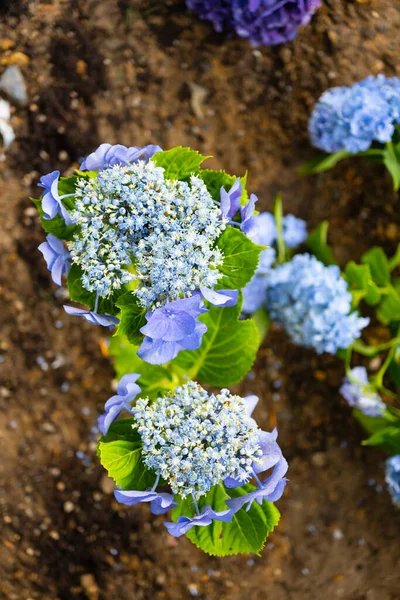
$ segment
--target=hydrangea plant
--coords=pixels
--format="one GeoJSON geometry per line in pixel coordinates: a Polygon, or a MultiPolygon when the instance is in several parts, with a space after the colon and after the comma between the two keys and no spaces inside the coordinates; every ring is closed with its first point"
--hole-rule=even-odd
{"type": "Polygon", "coordinates": [[[194,11],[200,18],[211,21],[216,31],[220,32],[224,30],[231,34],[235,33],[241,37],[248,39],[253,46],[282,44],[292,40],[296,37],[299,28],[308,24],[314,13],[321,5],[321,0],[186,0],[188,8],[194,11]]]}
{"type": "MultiPolygon", "coordinates": [[[[130,506],[148,501],[153,514],[163,514],[173,509],[172,521],[166,522],[167,530],[176,537],[185,534],[208,553],[221,555],[259,551],[280,517],[272,503],[283,494],[287,464],[276,442],[277,432],[262,432],[250,415],[256,400],[232,396],[227,389],[211,396],[193,380],[224,388],[242,380],[253,364],[260,341],[258,327],[251,318],[242,319],[242,292],[265,260],[266,246],[255,207],[258,197],[247,193],[245,179],[201,167],[205,157],[185,147],[163,152],[158,146],[131,147],[103,144],[84,160],[74,175],[64,179],[57,170],[41,178],[42,199],[34,200],[48,238],[39,246],[54,282],[60,285],[66,276],[70,299],[81,306],[65,305],[65,311],[90,323],[110,328],[114,333],[109,345],[119,380],[116,394],[108,400],[98,424],[103,436],[99,445],[100,461],[117,483],[116,499],[130,506]],[[272,469],[268,477],[261,482],[261,474],[272,469]],[[119,419],[124,412],[133,415],[128,419],[119,419]]],[[[298,239],[297,223],[289,218],[285,226],[289,240],[298,239]]]]}
{"type": "Polygon", "coordinates": [[[299,171],[304,174],[320,173],[331,168],[344,158],[356,156],[384,164],[392,176],[395,191],[400,188],[400,80],[396,77],[388,78],[381,74],[375,77],[371,75],[362,81],[349,86],[334,87],[324,92],[315,107],[309,122],[309,133],[313,145],[328,154],[318,157],[299,171]]]}

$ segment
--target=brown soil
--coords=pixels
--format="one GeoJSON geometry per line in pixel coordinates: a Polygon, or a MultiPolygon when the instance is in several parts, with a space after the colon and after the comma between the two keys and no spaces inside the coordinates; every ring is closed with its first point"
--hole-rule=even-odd
{"type": "Polygon", "coordinates": [[[166,148],[183,143],[215,157],[209,164],[240,175],[248,168],[250,188],[259,195],[262,209],[270,209],[276,192],[282,191],[286,209],[316,224],[325,217],[331,221],[331,239],[339,260],[357,259],[366,247],[379,243],[391,253],[399,239],[400,221],[397,197],[391,191],[390,181],[381,168],[352,161],[323,176],[303,180],[296,175],[296,167],[313,155],[307,136],[307,117],[320,92],[333,84],[347,84],[378,71],[400,75],[399,54],[400,6],[392,0],[327,0],[312,23],[293,43],[281,48],[253,50],[242,40],[227,41],[186,11],[182,0],[48,0],[15,1],[3,2],[0,32],[1,64],[20,63],[29,89],[29,106],[15,108],[13,121],[18,137],[1,168],[0,209],[0,319],[2,324],[0,378],[1,502],[4,527],[0,552],[0,597],[12,600],[139,599],[277,600],[400,600],[399,512],[393,508],[383,482],[384,453],[360,448],[362,433],[336,391],[343,376],[341,362],[293,347],[276,331],[271,332],[251,375],[240,387],[261,396],[258,419],[270,428],[278,422],[281,446],[290,462],[290,483],[279,505],[283,517],[261,557],[210,558],[195,549],[188,540],[169,538],[160,518],[151,517],[146,508],[125,510],[113,501],[111,486],[95,459],[95,435],[90,432],[105,399],[109,396],[113,369],[101,352],[101,331],[64,315],[63,292],[54,288],[37,248],[44,236],[29,200],[39,175],[58,167],[65,172],[102,141],[136,144],[157,143],[166,148]],[[200,111],[194,100],[195,84],[204,88],[206,96],[200,111]]]}

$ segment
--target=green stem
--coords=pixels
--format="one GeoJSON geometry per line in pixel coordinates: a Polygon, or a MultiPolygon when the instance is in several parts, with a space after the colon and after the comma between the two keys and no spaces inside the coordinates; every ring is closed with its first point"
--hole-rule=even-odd
{"type": "Polygon", "coordinates": [[[394,347],[395,349],[400,343],[400,337],[396,337],[388,342],[376,346],[372,346],[364,344],[361,340],[356,340],[351,347],[353,351],[366,357],[372,358],[381,352],[389,349],[394,347]]]}
{"type": "Polygon", "coordinates": [[[285,263],[286,257],[286,250],[284,241],[283,236],[283,218],[282,199],[280,193],[276,197],[274,207],[274,214],[277,233],[277,237],[276,241],[278,250],[278,257],[277,259],[279,264],[285,263]]]}
{"type": "Polygon", "coordinates": [[[373,380],[376,386],[381,388],[383,385],[383,378],[387,370],[395,355],[397,349],[400,342],[399,335],[400,337],[400,327],[397,333],[397,337],[392,341],[392,345],[382,366],[378,372],[375,376],[373,380]]]}

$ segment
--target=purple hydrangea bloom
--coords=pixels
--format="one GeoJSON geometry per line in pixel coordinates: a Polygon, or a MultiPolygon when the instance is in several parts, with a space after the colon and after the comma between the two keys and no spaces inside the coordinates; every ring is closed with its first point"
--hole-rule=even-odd
{"type": "Polygon", "coordinates": [[[177,300],[166,304],[162,307],[148,312],[146,316],[147,324],[139,330],[146,336],[138,351],[138,356],[150,364],[163,364],[175,358],[180,350],[194,350],[200,347],[203,334],[207,331],[206,324],[197,321],[198,317],[207,310],[204,306],[201,295],[197,293],[188,298],[177,300]]]}
{"type": "Polygon", "coordinates": [[[217,291],[201,286],[200,291],[202,295],[207,301],[216,306],[232,307],[236,305],[238,299],[239,291],[237,290],[219,290],[217,291]]]}
{"type": "Polygon", "coordinates": [[[140,160],[148,161],[156,153],[163,150],[157,145],[148,145],[141,148],[135,146],[129,148],[120,144],[113,145],[106,143],[99,145],[98,149],[87,156],[85,160],[81,163],[80,170],[100,171],[118,164],[123,165],[131,164],[140,160]]]}
{"type": "Polygon", "coordinates": [[[141,376],[133,373],[124,375],[119,381],[117,389],[117,394],[108,399],[104,407],[105,413],[98,418],[98,429],[105,435],[107,435],[110,426],[120,415],[125,410],[129,412],[131,409],[131,403],[135,398],[137,394],[141,393],[141,388],[136,383],[137,379],[141,376]]]}
{"type": "Polygon", "coordinates": [[[194,526],[208,526],[215,520],[226,522],[231,522],[233,514],[233,511],[229,509],[222,511],[215,511],[208,505],[206,505],[200,514],[196,515],[192,518],[184,516],[180,516],[176,522],[166,522],[164,523],[170,534],[175,537],[179,537],[185,534],[194,526]]]}
{"type": "Polygon", "coordinates": [[[242,194],[242,185],[240,180],[236,179],[229,191],[227,191],[221,186],[220,193],[220,208],[222,213],[227,219],[231,220],[236,214],[239,210],[241,205],[240,202],[242,194]]]}
{"type": "Polygon", "coordinates": [[[70,315],[75,316],[79,316],[83,318],[90,323],[107,327],[111,329],[119,323],[119,319],[115,317],[107,315],[99,314],[93,311],[89,311],[70,306],[64,305],[64,310],[70,315]]]}
{"type": "Polygon", "coordinates": [[[54,218],[59,213],[64,220],[66,225],[72,225],[72,220],[70,215],[64,206],[62,200],[65,196],[59,196],[58,187],[60,173],[57,169],[49,174],[41,177],[38,186],[44,188],[44,194],[42,200],[42,207],[44,214],[43,218],[48,220],[54,218]]]}
{"type": "Polygon", "coordinates": [[[232,0],[234,29],[239,36],[247,38],[253,46],[282,44],[292,40],[297,36],[299,27],[307,25],[310,21],[314,13],[321,5],[321,0],[232,0]]]}
{"type": "Polygon", "coordinates": [[[396,78],[387,78],[381,74],[376,77],[371,76],[348,87],[344,86],[332,88],[323,93],[315,107],[309,122],[309,132],[313,145],[329,153],[336,152],[343,150],[353,154],[368,150],[374,141],[384,143],[391,141],[395,125],[400,123],[400,80],[396,78]]]}
{"type": "Polygon", "coordinates": [[[187,7],[194,12],[202,19],[211,21],[216,31],[220,32],[224,30],[233,28],[232,17],[232,0],[186,0],[187,7]]]}
{"type": "Polygon", "coordinates": [[[257,220],[257,216],[254,216],[255,204],[259,200],[255,194],[251,194],[249,199],[246,205],[240,209],[241,217],[241,222],[240,227],[241,231],[247,235],[252,229],[257,220]]]}
{"type": "Polygon", "coordinates": [[[352,369],[350,373],[350,377],[345,377],[342,385],[339,391],[351,407],[357,408],[367,415],[373,417],[382,417],[386,406],[378,394],[372,389],[370,385],[366,368],[362,366],[357,366],[352,369]]]}
{"type": "Polygon", "coordinates": [[[39,245],[38,249],[42,253],[47,265],[48,269],[51,273],[52,280],[58,285],[61,285],[61,279],[63,274],[68,275],[70,264],[71,255],[64,245],[62,241],[52,234],[48,234],[46,237],[46,241],[39,245]]]}
{"type": "Polygon", "coordinates": [[[143,502],[150,502],[150,509],[153,514],[157,515],[164,514],[178,505],[174,500],[172,495],[168,493],[159,493],[153,490],[145,491],[129,491],[115,490],[114,495],[117,501],[128,506],[134,506],[143,502]]]}
{"type": "Polygon", "coordinates": [[[394,455],[386,460],[386,471],[385,480],[387,484],[389,492],[392,498],[394,505],[400,507],[400,455],[394,455]]]}

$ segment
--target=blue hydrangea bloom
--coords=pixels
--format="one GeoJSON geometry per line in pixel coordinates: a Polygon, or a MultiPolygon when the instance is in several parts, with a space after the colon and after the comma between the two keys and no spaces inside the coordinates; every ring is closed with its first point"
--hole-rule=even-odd
{"type": "Polygon", "coordinates": [[[38,186],[44,188],[44,194],[42,200],[42,208],[44,213],[43,218],[48,220],[53,218],[59,214],[64,220],[66,225],[72,225],[72,220],[71,216],[61,201],[66,196],[60,196],[58,190],[58,186],[60,174],[59,170],[56,170],[49,174],[41,177],[38,186]]]}
{"type": "Polygon", "coordinates": [[[368,374],[366,368],[362,366],[358,366],[353,368],[348,376],[344,378],[343,383],[339,390],[341,394],[351,407],[354,407],[360,410],[366,415],[373,417],[382,417],[386,406],[379,395],[371,387],[369,383],[368,374]]]}
{"type": "Polygon", "coordinates": [[[114,495],[117,501],[128,506],[134,506],[140,503],[146,502],[150,502],[150,509],[153,514],[157,515],[164,514],[178,505],[174,500],[172,495],[168,493],[159,493],[153,490],[145,491],[129,491],[115,490],[114,495]]]}
{"type": "Polygon", "coordinates": [[[306,222],[302,219],[298,218],[291,214],[289,214],[284,216],[283,221],[283,238],[285,245],[289,248],[293,248],[303,243],[307,238],[307,226],[306,222]]]}
{"type": "Polygon", "coordinates": [[[329,153],[345,150],[350,153],[355,154],[369,149],[373,142],[385,143],[391,141],[395,125],[400,123],[400,80],[396,78],[387,78],[381,74],[376,77],[370,76],[364,80],[348,87],[344,86],[332,88],[323,93],[315,107],[309,122],[309,132],[313,145],[329,153]]]}
{"type": "Polygon", "coordinates": [[[148,161],[157,152],[163,151],[158,145],[150,145],[142,147],[127,147],[120,144],[112,145],[107,143],[103,143],[92,153],[87,156],[80,166],[80,170],[99,171],[117,165],[126,165],[134,163],[140,160],[148,161]]]}
{"type": "Polygon", "coordinates": [[[133,373],[124,375],[119,381],[117,389],[117,395],[112,396],[105,404],[104,408],[105,412],[98,419],[98,427],[103,435],[107,435],[110,426],[121,414],[125,410],[129,412],[131,411],[131,403],[141,391],[141,388],[136,383],[137,379],[141,376],[133,373]]]}
{"type": "Polygon", "coordinates": [[[252,314],[262,307],[265,302],[268,283],[268,274],[276,258],[276,252],[274,248],[268,248],[261,253],[259,267],[254,277],[245,287],[242,291],[243,299],[242,311],[246,314],[252,314]]]}
{"type": "Polygon", "coordinates": [[[386,471],[385,480],[387,484],[389,492],[392,498],[393,502],[396,506],[400,507],[400,455],[395,455],[386,460],[386,471]]]}
{"type": "Polygon", "coordinates": [[[83,318],[90,323],[107,327],[111,329],[119,323],[119,319],[116,317],[100,314],[94,311],[89,311],[70,306],[64,305],[64,310],[70,315],[75,316],[79,316],[83,318]]]}
{"type": "Polygon", "coordinates": [[[276,321],[284,327],[293,342],[301,346],[314,348],[318,353],[326,352],[335,354],[338,349],[347,348],[360,336],[360,332],[369,322],[369,318],[362,318],[355,312],[351,313],[351,295],[338,267],[333,265],[327,267],[310,254],[297,255],[289,262],[282,264],[269,272],[266,305],[272,320],[276,321]]]}
{"type": "Polygon", "coordinates": [[[234,512],[228,508],[228,509],[221,511],[215,511],[207,504],[201,512],[193,517],[180,516],[176,522],[163,522],[171,536],[179,537],[185,534],[194,526],[208,526],[214,521],[231,522],[234,512]]]}
{"type": "Polygon", "coordinates": [[[200,294],[194,294],[190,297],[165,304],[163,307],[148,312],[146,316],[147,324],[139,330],[146,336],[137,353],[140,358],[151,364],[163,364],[175,358],[180,350],[194,350],[200,347],[203,335],[207,330],[206,325],[196,320],[200,315],[207,311],[200,294]]]}
{"type": "Polygon", "coordinates": [[[236,32],[240,37],[248,38],[254,46],[279,44],[292,40],[297,34],[299,27],[308,24],[316,9],[321,6],[321,0],[186,0],[188,7],[198,14],[200,18],[210,20],[217,31],[227,30],[229,32],[236,32]]]}
{"type": "Polygon", "coordinates": [[[61,285],[62,281],[62,274],[68,275],[70,264],[71,256],[69,252],[65,247],[61,240],[49,233],[46,237],[46,241],[39,245],[38,249],[42,253],[47,265],[48,269],[51,273],[52,280],[58,285],[61,285]]]}

